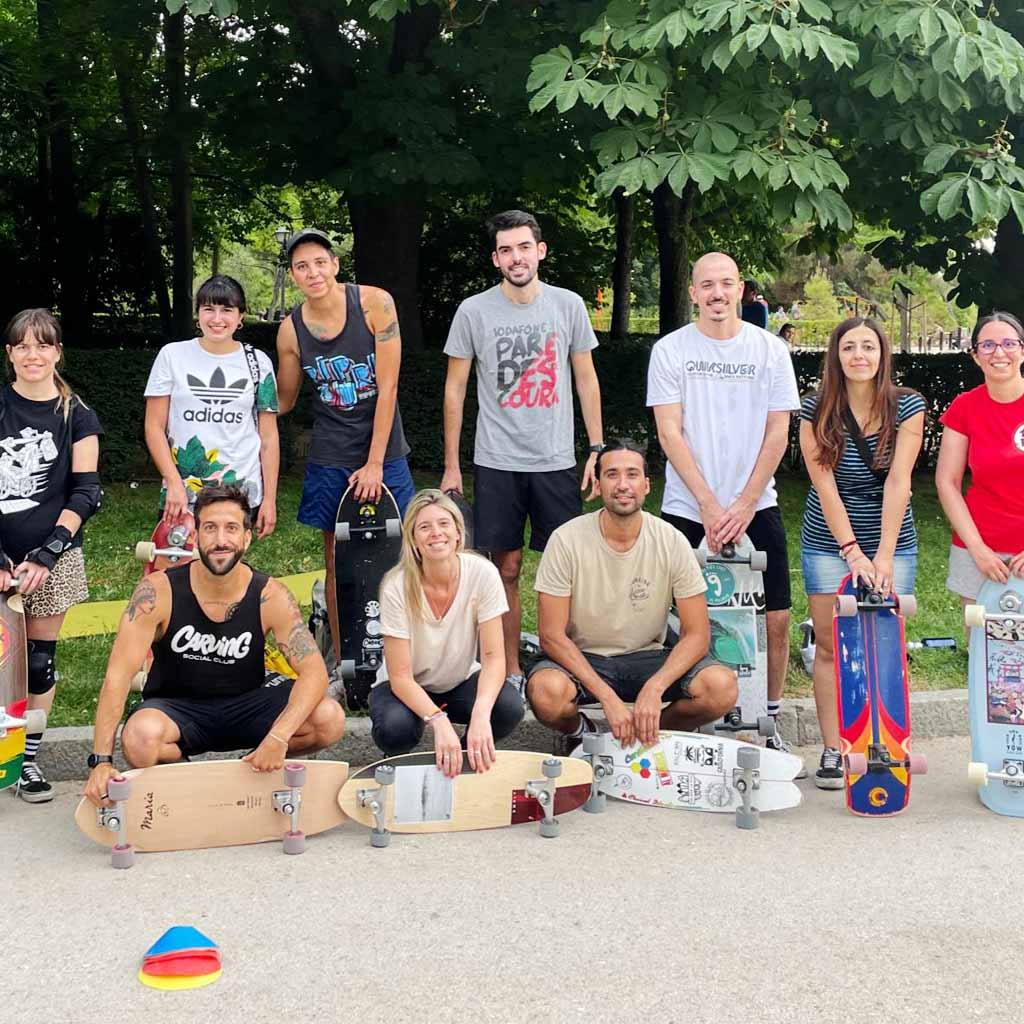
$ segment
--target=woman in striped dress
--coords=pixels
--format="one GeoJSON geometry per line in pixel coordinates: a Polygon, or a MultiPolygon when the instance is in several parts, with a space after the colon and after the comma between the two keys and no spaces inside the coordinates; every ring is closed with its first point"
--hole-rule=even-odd
{"type": "Polygon", "coordinates": [[[913,592],[917,559],[917,537],[910,507],[911,475],[922,441],[926,402],[917,392],[893,386],[889,343],[881,326],[870,318],[853,317],[842,322],[831,335],[825,356],[821,388],[803,400],[800,416],[801,451],[812,485],[807,497],[801,533],[802,567],[816,638],[813,684],[818,717],[825,748],[814,780],[819,789],[843,788],[832,639],[832,611],[836,592],[848,572],[883,595],[913,592]]]}

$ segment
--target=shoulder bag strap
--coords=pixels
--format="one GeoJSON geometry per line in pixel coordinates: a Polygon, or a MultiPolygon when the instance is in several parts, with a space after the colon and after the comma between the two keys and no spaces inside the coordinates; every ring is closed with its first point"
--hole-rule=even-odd
{"type": "Polygon", "coordinates": [[[887,471],[876,468],[873,464],[873,457],[868,447],[852,410],[847,406],[844,411],[844,421],[847,431],[857,450],[863,464],[869,470],[879,483],[884,483],[887,477],[887,471]]]}

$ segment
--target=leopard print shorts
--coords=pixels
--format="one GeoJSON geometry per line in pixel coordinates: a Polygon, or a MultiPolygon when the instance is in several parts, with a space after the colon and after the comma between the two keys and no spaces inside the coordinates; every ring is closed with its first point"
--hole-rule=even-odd
{"type": "Polygon", "coordinates": [[[65,551],[58,560],[53,570],[39,589],[24,599],[25,612],[30,617],[38,618],[62,614],[74,605],[87,601],[89,596],[85,568],[83,550],[80,546],[65,551]]]}

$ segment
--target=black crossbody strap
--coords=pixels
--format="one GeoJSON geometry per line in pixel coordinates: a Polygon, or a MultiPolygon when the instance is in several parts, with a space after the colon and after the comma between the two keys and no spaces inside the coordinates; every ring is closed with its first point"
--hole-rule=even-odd
{"type": "Polygon", "coordinates": [[[880,470],[874,466],[872,454],[868,447],[852,410],[847,406],[844,410],[843,418],[848,433],[855,446],[864,465],[880,483],[884,483],[887,477],[887,470],[880,470]]]}
{"type": "Polygon", "coordinates": [[[253,400],[252,413],[254,424],[258,433],[258,412],[257,408],[258,400],[258,391],[260,383],[260,379],[258,361],[253,346],[243,342],[243,348],[246,358],[250,374],[254,387],[254,396],[253,400]]]}

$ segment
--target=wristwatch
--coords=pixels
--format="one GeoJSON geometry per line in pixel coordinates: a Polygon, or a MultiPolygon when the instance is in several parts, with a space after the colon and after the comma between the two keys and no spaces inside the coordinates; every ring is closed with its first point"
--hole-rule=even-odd
{"type": "Polygon", "coordinates": [[[112,755],[92,753],[87,757],[87,767],[91,770],[98,766],[100,764],[106,763],[113,764],[113,759],[112,755]]]}
{"type": "Polygon", "coordinates": [[[589,446],[588,451],[591,454],[598,454],[602,451],[605,446],[603,442],[601,443],[589,446]]]}

